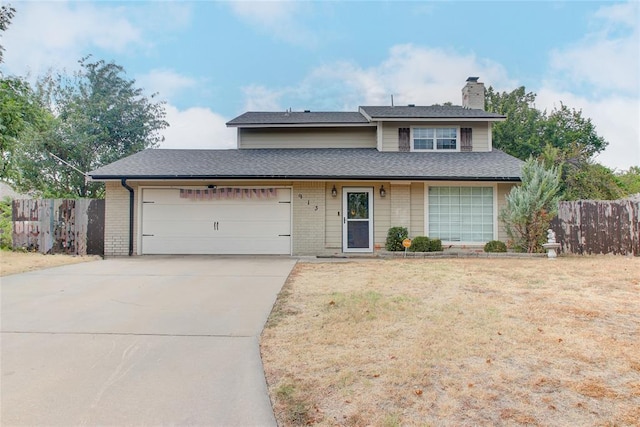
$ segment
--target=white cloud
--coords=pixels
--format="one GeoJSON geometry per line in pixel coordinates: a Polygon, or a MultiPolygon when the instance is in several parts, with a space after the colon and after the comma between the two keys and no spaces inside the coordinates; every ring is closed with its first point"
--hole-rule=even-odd
{"type": "Polygon", "coordinates": [[[594,30],[573,45],[556,50],[551,53],[549,74],[538,90],[538,106],[550,110],[561,101],[570,107],[583,110],[583,116],[591,118],[596,127],[596,131],[609,142],[609,147],[595,159],[611,168],[626,169],[631,166],[640,166],[640,50],[639,21],[640,13],[640,3],[632,2],[603,6],[594,15],[594,30]]]}
{"type": "Polygon", "coordinates": [[[25,2],[16,5],[16,14],[10,27],[5,33],[3,40],[6,49],[5,56],[5,67],[11,73],[23,75],[30,71],[36,75],[52,67],[57,68],[76,68],[77,62],[84,54],[86,48],[93,46],[117,52],[121,52],[133,45],[137,46],[144,45],[141,33],[128,18],[126,9],[121,7],[98,7],[89,3],[41,2],[25,2]]]}
{"type": "Polygon", "coordinates": [[[273,90],[261,85],[252,85],[242,88],[245,98],[244,111],[275,111],[283,109],[280,103],[280,98],[287,92],[286,88],[284,91],[273,90]]]}
{"type": "Polygon", "coordinates": [[[184,110],[180,110],[174,106],[170,105],[166,105],[166,121],[171,125],[161,133],[165,136],[165,141],[161,143],[160,148],[183,149],[221,149],[236,148],[236,133],[234,128],[227,128],[225,124],[228,121],[223,117],[207,108],[194,107],[184,110]]]}
{"type": "Polygon", "coordinates": [[[183,90],[195,87],[198,83],[195,79],[182,75],[170,69],[155,69],[146,74],[136,77],[137,85],[143,88],[148,93],[158,93],[161,98],[166,100],[183,90]]]}
{"type": "Polygon", "coordinates": [[[5,49],[3,68],[10,74],[25,75],[29,73],[37,75],[52,69],[65,69],[73,70],[79,67],[77,61],[87,54],[99,49],[118,54],[145,51],[153,48],[153,33],[169,31],[187,25],[191,15],[189,4],[159,3],[130,3],[123,5],[106,2],[102,3],[76,2],[40,2],[19,2],[15,5],[16,13],[9,28],[3,35],[3,45],[5,49]]]}
{"type": "Polygon", "coordinates": [[[260,0],[258,1],[233,1],[229,3],[232,12],[242,20],[259,29],[270,34],[276,38],[295,45],[306,46],[313,46],[318,43],[319,39],[300,23],[300,17],[308,7],[304,2],[290,1],[282,1],[260,0]]]}
{"type": "Polygon", "coordinates": [[[515,86],[516,82],[508,78],[506,70],[501,65],[486,59],[480,59],[472,54],[465,54],[439,49],[419,47],[412,45],[398,45],[390,49],[388,58],[374,67],[364,68],[352,62],[340,62],[323,65],[313,70],[298,84],[283,88],[269,89],[262,86],[253,86],[245,88],[245,106],[261,106],[276,110],[289,108],[300,109],[310,108],[318,110],[354,110],[360,105],[388,105],[392,94],[396,105],[412,103],[422,105],[450,102],[460,105],[461,101],[461,90],[467,77],[472,76],[480,76],[482,80],[494,86],[515,86]]]}

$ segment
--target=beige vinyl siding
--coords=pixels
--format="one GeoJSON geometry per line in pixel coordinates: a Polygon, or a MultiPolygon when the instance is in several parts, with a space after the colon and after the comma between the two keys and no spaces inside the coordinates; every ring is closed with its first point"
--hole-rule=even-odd
{"type": "Polygon", "coordinates": [[[376,134],[376,127],[372,126],[368,127],[352,127],[302,128],[251,128],[239,129],[238,138],[238,148],[242,149],[269,148],[375,148],[377,143],[376,134]]]}
{"type": "Polygon", "coordinates": [[[387,196],[390,200],[391,216],[390,220],[394,227],[397,226],[404,227],[408,229],[410,228],[411,202],[410,185],[406,184],[400,185],[395,185],[392,183],[388,192],[387,196]]]}
{"type": "MultiPolygon", "coordinates": [[[[499,215],[500,211],[505,207],[506,203],[506,197],[514,186],[518,184],[504,183],[499,183],[497,186],[497,214],[499,215]]],[[[504,224],[498,220],[498,235],[497,239],[506,242],[508,238],[504,228],[504,224]]]]}
{"type": "Polygon", "coordinates": [[[489,128],[490,124],[487,122],[482,123],[474,123],[471,125],[464,124],[460,127],[472,127],[472,151],[477,152],[482,152],[490,150],[489,136],[490,135],[489,128]]]}
{"type": "Polygon", "coordinates": [[[443,126],[472,128],[472,151],[489,151],[490,147],[489,140],[490,135],[488,122],[385,122],[382,128],[381,151],[398,151],[398,128],[406,128],[443,126]]]}
{"type": "Polygon", "coordinates": [[[410,237],[422,236],[426,235],[424,224],[424,183],[418,182],[411,183],[411,201],[410,226],[409,233],[410,237]]]}
{"type": "Polygon", "coordinates": [[[390,226],[390,205],[389,183],[373,182],[327,182],[325,192],[326,201],[325,224],[325,247],[333,252],[341,252],[342,248],[342,187],[362,187],[373,188],[374,236],[374,250],[378,250],[384,247],[387,232],[390,226]],[[383,198],[379,196],[380,185],[384,185],[387,192],[387,196],[383,198]],[[333,185],[335,185],[338,193],[337,197],[332,197],[331,192],[333,185]]]}

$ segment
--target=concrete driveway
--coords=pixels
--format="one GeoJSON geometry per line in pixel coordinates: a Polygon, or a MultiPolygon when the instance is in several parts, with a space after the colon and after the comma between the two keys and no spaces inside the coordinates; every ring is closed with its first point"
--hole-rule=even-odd
{"type": "Polygon", "coordinates": [[[1,425],[178,425],[262,426],[276,424],[267,393],[258,345],[259,335],[278,293],[296,261],[290,258],[270,257],[175,257],[164,256],[105,260],[62,267],[1,278],[1,336],[0,421],[1,425]]]}

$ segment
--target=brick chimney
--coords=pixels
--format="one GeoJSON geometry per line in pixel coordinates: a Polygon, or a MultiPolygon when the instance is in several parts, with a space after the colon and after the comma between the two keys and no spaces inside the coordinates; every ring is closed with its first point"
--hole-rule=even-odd
{"type": "Polygon", "coordinates": [[[485,90],[484,83],[478,81],[480,77],[468,77],[466,85],[462,89],[462,106],[466,108],[477,109],[484,110],[484,102],[485,90]]]}

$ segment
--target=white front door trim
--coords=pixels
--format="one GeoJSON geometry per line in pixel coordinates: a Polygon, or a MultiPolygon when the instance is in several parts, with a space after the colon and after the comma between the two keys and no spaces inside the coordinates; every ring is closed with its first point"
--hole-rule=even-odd
{"type": "Polygon", "coordinates": [[[342,241],[343,241],[342,247],[343,252],[373,252],[374,238],[374,226],[373,222],[374,218],[373,205],[373,201],[374,195],[372,187],[342,187],[342,203],[343,223],[342,227],[343,235],[342,241]],[[355,193],[367,193],[367,218],[349,218],[348,205],[349,194],[355,193]],[[368,234],[368,241],[366,246],[361,242],[355,245],[353,240],[355,236],[353,226],[367,222],[366,228],[361,226],[360,231],[366,230],[368,234]],[[351,227],[352,233],[349,233],[351,227]]]}

